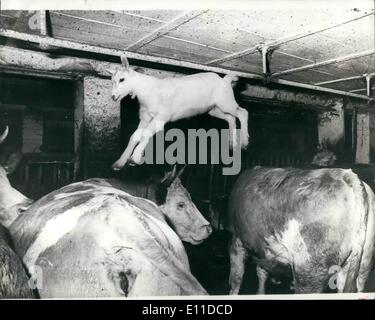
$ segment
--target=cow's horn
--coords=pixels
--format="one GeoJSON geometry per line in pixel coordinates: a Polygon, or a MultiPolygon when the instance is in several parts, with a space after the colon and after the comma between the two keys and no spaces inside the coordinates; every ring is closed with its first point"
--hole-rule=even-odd
{"type": "Polygon", "coordinates": [[[7,125],[6,128],[2,134],[1,133],[0,140],[0,144],[5,140],[9,132],[9,129],[7,125]]]}

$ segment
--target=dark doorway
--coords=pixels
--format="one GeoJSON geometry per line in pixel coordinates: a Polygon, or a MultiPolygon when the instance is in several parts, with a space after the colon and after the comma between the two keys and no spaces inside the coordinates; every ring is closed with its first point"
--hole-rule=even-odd
{"type": "Polygon", "coordinates": [[[2,152],[12,153],[20,151],[23,155],[23,161],[15,173],[10,177],[13,185],[24,194],[31,198],[36,199],[53,190],[74,180],[74,105],[75,83],[71,81],[5,74],[1,73],[0,78],[0,130],[9,127],[9,135],[5,143],[1,146],[2,152]]]}

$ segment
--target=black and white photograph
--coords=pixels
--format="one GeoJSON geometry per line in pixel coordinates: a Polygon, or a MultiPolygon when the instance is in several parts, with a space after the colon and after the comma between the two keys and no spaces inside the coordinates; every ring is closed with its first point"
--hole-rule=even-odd
{"type": "MultiPolygon", "coordinates": [[[[344,1],[249,0],[235,1],[104,1],[94,0],[52,1],[0,0],[0,299],[203,299],[375,299],[375,0],[344,1]]],[[[141,310],[143,315],[162,314],[172,318],[181,310],[150,305],[141,310]]],[[[212,313],[231,315],[232,307],[228,304],[213,309],[212,313]]],[[[212,312],[190,306],[185,314],[212,312]]]]}

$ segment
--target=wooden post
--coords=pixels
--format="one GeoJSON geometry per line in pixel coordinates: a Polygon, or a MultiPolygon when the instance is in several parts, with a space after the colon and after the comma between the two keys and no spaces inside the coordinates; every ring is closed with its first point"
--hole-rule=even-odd
{"type": "Polygon", "coordinates": [[[362,114],[358,114],[357,117],[357,139],[356,158],[356,162],[359,163],[363,163],[365,164],[370,162],[370,114],[368,113],[364,113],[362,114]]]}

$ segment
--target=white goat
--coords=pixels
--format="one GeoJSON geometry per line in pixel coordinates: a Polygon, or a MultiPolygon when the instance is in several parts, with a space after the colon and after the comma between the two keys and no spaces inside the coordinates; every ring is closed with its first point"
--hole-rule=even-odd
{"type": "Polygon", "coordinates": [[[130,94],[133,98],[137,97],[140,104],[140,111],[139,115],[140,121],[138,128],[132,135],[127,147],[121,156],[111,167],[115,170],[120,170],[129,160],[137,164],[141,162],[143,153],[150,138],[163,128],[166,123],[208,112],[212,116],[227,121],[231,132],[230,137],[230,143],[233,148],[237,146],[236,132],[236,116],[241,123],[240,142],[242,148],[246,148],[248,144],[248,112],[236,103],[232,87],[232,83],[238,80],[237,76],[227,75],[223,78],[214,73],[208,72],[173,78],[167,78],[161,79],[138,72],[130,68],[127,58],[123,55],[121,56],[122,66],[121,70],[112,73],[112,99],[116,101],[130,94]]]}

